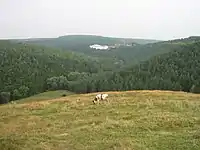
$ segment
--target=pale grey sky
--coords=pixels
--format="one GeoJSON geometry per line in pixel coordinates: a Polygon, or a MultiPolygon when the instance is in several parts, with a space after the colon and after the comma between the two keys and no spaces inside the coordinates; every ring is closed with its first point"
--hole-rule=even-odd
{"type": "Polygon", "coordinates": [[[71,34],[93,34],[107,36],[141,38],[147,38],[165,40],[183,37],[194,36],[200,35],[200,0],[0,0],[0,38],[25,38],[50,37],[54,37],[71,34]]]}

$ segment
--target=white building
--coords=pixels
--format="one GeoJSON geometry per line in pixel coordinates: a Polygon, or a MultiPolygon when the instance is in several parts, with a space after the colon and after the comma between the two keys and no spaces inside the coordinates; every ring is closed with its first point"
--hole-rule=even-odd
{"type": "Polygon", "coordinates": [[[106,50],[108,50],[110,48],[106,45],[101,45],[96,44],[88,46],[93,49],[106,50]]]}

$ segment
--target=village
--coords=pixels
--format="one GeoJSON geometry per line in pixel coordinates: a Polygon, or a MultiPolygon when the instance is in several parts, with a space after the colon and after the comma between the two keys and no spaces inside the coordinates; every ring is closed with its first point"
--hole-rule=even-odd
{"type": "Polygon", "coordinates": [[[88,46],[92,49],[101,50],[109,50],[118,48],[122,46],[128,47],[132,47],[136,45],[135,43],[129,43],[123,42],[123,44],[119,44],[118,42],[118,44],[110,45],[105,45],[95,44],[88,46]]]}

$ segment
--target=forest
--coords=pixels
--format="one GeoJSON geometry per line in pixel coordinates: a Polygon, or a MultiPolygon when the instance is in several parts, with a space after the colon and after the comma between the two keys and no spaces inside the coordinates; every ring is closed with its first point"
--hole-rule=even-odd
{"type": "Polygon", "coordinates": [[[114,72],[106,76],[101,77],[97,79],[98,78],[94,77],[92,82],[90,78],[84,83],[80,84],[87,84],[89,88],[89,92],[94,91],[106,91],[110,90],[115,91],[138,90],[165,90],[180,91],[198,93],[200,92],[200,80],[199,76],[200,72],[200,41],[195,43],[181,46],[181,50],[175,50],[168,53],[156,56],[147,61],[142,62],[138,65],[133,66],[117,72],[114,72]]]}
{"type": "Polygon", "coordinates": [[[55,49],[40,47],[42,46],[34,46],[21,43],[13,43],[9,41],[3,40],[0,43],[0,61],[1,65],[0,70],[0,90],[2,99],[6,102],[10,100],[15,100],[32,95],[38,93],[43,92],[45,89],[44,84],[45,86],[46,79],[55,76],[63,75],[64,76],[69,76],[72,74],[77,72],[83,75],[88,75],[97,73],[105,70],[102,70],[103,66],[97,61],[86,56],[75,54],[73,52],[69,52],[55,49]]]}
{"type": "Polygon", "coordinates": [[[7,103],[10,101],[16,100],[49,90],[66,90],[78,93],[85,93],[107,91],[141,90],[149,89],[147,90],[171,90],[198,93],[200,92],[200,79],[198,75],[200,74],[200,42],[199,37],[190,37],[186,39],[179,39],[172,41],[168,41],[144,44],[140,44],[136,47],[126,47],[99,55],[96,56],[77,52],[72,50],[55,48],[56,47],[47,47],[43,45],[32,44],[28,43],[4,40],[0,40],[0,61],[1,65],[0,70],[0,103],[7,103]],[[123,65],[115,64],[115,62],[118,58],[122,59],[124,63],[123,65]],[[118,57],[114,62],[112,57],[104,59],[102,58],[107,55],[108,56],[112,55],[118,57]]]}

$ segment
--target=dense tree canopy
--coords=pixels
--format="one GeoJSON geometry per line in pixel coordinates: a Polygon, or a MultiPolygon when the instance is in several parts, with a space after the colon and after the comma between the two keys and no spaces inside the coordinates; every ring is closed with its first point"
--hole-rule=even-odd
{"type": "Polygon", "coordinates": [[[46,48],[37,46],[33,46],[25,44],[15,44],[8,41],[0,41],[0,65],[1,63],[0,72],[0,92],[9,92],[12,94],[12,98],[16,99],[28,96],[36,93],[43,92],[45,88],[44,86],[47,78],[55,76],[66,76],[70,75],[72,79],[73,77],[72,72],[82,73],[86,72],[89,74],[97,73],[102,70],[102,65],[96,61],[88,58],[81,55],[77,55],[72,52],[69,52],[55,49],[46,48]]]}
{"type": "MultiPolygon", "coordinates": [[[[181,49],[175,50],[166,54],[156,56],[147,61],[145,61],[139,65],[135,65],[132,67],[127,68],[122,71],[116,72],[98,79],[96,77],[92,82],[94,86],[93,90],[97,91],[116,90],[126,90],[143,89],[154,90],[152,89],[167,90],[175,90],[189,92],[199,92],[200,84],[200,76],[199,78],[200,70],[200,41],[193,44],[183,45],[182,44],[181,49]]],[[[90,81],[86,84],[90,85],[90,81]]]]}

